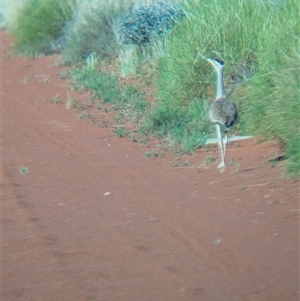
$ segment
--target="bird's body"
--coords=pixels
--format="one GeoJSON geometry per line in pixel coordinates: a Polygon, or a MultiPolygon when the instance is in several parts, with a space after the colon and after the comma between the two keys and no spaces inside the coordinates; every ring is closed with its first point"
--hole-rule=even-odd
{"type": "Polygon", "coordinates": [[[224,63],[218,60],[207,59],[209,63],[211,63],[215,69],[217,73],[217,92],[215,100],[211,105],[209,111],[209,116],[211,121],[216,124],[216,129],[220,151],[221,157],[221,161],[218,167],[226,167],[225,162],[225,157],[227,141],[227,133],[224,141],[222,141],[220,126],[223,126],[228,129],[233,126],[237,118],[237,109],[234,103],[227,98],[223,84],[223,73],[224,63]]]}
{"type": "Polygon", "coordinates": [[[237,117],[237,111],[236,107],[234,103],[230,101],[226,97],[222,97],[222,98],[216,100],[211,104],[209,112],[209,116],[212,122],[215,123],[219,124],[220,126],[224,126],[227,128],[231,128],[235,122],[235,121],[237,117]]]}

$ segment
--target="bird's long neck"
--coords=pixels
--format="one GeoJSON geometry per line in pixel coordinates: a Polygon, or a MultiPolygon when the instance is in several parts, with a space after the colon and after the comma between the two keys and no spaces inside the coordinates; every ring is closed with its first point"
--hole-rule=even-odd
{"type": "Polygon", "coordinates": [[[216,100],[217,100],[224,97],[226,98],[227,97],[226,94],[224,87],[223,78],[223,68],[219,68],[221,69],[216,69],[217,73],[217,87],[216,100]]]}

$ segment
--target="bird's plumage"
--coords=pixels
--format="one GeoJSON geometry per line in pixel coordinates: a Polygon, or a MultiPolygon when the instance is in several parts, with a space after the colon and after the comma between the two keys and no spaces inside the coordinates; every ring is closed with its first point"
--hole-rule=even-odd
{"type": "Polygon", "coordinates": [[[236,120],[237,116],[237,109],[235,104],[227,99],[228,98],[220,98],[212,103],[210,107],[209,114],[211,121],[227,128],[231,128],[234,124],[236,120]]]}

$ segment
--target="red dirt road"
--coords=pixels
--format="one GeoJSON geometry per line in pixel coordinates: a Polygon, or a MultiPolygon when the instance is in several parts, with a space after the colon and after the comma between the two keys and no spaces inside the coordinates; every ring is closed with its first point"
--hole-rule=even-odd
{"type": "Polygon", "coordinates": [[[207,157],[218,154],[217,147],[210,151],[200,150],[193,156],[186,156],[190,166],[173,167],[171,155],[161,158],[145,158],[144,153],[152,149],[134,143],[129,139],[118,138],[109,130],[95,126],[90,120],[79,120],[76,111],[66,109],[63,104],[54,104],[48,100],[56,94],[66,98],[69,83],[55,76],[61,70],[53,65],[53,57],[41,57],[31,60],[21,57],[7,58],[9,39],[3,35],[2,60],[2,219],[1,223],[2,249],[2,300],[7,301],[82,301],[184,301],[298,301],[299,294],[299,181],[294,179],[282,179],[282,162],[273,168],[268,161],[280,153],[274,144],[266,143],[258,144],[253,141],[243,141],[240,146],[229,146],[227,159],[232,158],[240,165],[230,166],[221,174],[214,163],[196,169],[207,157]],[[27,167],[29,173],[21,174],[18,169],[21,165],[27,167]]]}

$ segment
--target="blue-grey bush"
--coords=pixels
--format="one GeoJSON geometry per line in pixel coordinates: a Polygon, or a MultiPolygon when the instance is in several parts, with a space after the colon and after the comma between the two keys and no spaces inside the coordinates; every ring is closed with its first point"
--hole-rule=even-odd
{"type": "Polygon", "coordinates": [[[180,5],[172,5],[160,2],[155,5],[149,6],[144,6],[132,11],[124,17],[119,21],[118,34],[121,44],[133,44],[141,46],[149,44],[152,41],[162,36],[168,32],[174,25],[176,20],[182,19],[185,15],[180,5]]]}

